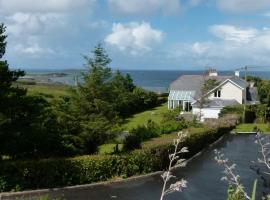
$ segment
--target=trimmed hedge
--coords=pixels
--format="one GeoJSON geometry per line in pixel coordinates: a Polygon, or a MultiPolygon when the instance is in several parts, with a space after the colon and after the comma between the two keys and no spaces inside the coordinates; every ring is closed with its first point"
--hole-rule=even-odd
{"type": "MultiPolygon", "coordinates": [[[[0,166],[0,192],[15,190],[37,189],[44,188],[49,188],[91,183],[110,179],[117,176],[120,177],[129,177],[134,175],[143,174],[166,169],[168,165],[168,153],[173,150],[172,141],[176,136],[176,134],[171,134],[143,143],[142,149],[133,151],[128,154],[120,155],[102,156],[98,155],[88,156],[82,156],[73,158],[61,159],[49,159],[25,161],[1,161],[0,166]]],[[[223,124],[223,126],[207,126],[207,129],[199,128],[193,128],[189,130],[188,136],[182,146],[187,146],[190,152],[184,156],[187,158],[205,148],[208,144],[212,143],[225,133],[229,131],[234,127],[235,123],[230,125],[223,124]]]]}

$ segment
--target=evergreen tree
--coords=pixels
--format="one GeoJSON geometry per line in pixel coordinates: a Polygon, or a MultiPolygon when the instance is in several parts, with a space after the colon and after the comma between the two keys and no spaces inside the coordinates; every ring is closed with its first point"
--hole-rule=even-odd
{"type": "Polygon", "coordinates": [[[5,40],[6,40],[7,36],[7,35],[4,34],[6,30],[6,26],[5,28],[4,24],[0,24],[0,59],[2,58],[5,53],[6,48],[6,44],[7,44],[5,40]]]}
{"type": "Polygon", "coordinates": [[[113,108],[113,104],[114,98],[113,94],[111,90],[111,85],[109,81],[112,76],[111,70],[108,65],[109,65],[111,61],[102,45],[98,44],[93,52],[93,56],[89,57],[85,56],[87,62],[86,67],[88,68],[88,72],[83,74],[84,82],[78,86],[74,93],[73,98],[73,105],[75,108],[73,113],[79,121],[80,127],[80,133],[78,133],[79,142],[81,142],[80,146],[82,146],[87,153],[92,153],[96,151],[98,146],[103,143],[108,139],[112,137],[114,128],[118,123],[117,114],[113,108]]]}
{"type": "MultiPolygon", "coordinates": [[[[28,96],[26,89],[17,86],[16,81],[26,73],[20,70],[10,70],[7,60],[0,60],[0,155],[8,155],[15,159],[21,158],[40,157],[47,157],[62,154],[60,130],[49,104],[42,96],[28,96]]],[[[5,27],[2,23],[0,26],[0,57],[2,58],[5,52],[6,42],[5,27]]]]}

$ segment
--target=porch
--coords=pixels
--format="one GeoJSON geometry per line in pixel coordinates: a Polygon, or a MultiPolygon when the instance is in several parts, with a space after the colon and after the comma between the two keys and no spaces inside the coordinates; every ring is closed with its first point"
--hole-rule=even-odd
{"type": "Polygon", "coordinates": [[[194,101],[193,98],[195,94],[195,91],[175,91],[171,90],[168,99],[168,109],[172,109],[179,108],[179,107],[185,112],[191,112],[192,110],[191,102],[192,103],[194,101]]]}

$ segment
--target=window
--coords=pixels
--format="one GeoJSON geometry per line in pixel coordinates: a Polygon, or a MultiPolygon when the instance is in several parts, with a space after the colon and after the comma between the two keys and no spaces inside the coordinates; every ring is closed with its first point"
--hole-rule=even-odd
{"type": "Polygon", "coordinates": [[[219,98],[221,97],[221,90],[216,90],[214,93],[214,97],[219,98]]]}

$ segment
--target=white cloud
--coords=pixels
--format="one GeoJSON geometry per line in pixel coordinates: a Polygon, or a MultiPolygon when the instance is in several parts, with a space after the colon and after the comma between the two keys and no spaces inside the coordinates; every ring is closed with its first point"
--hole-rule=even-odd
{"type": "Polygon", "coordinates": [[[0,17],[7,27],[8,39],[8,43],[7,56],[13,60],[22,54],[24,60],[30,59],[27,57],[36,58],[42,55],[42,57],[51,56],[61,56],[63,53],[63,46],[68,46],[66,41],[78,36],[79,30],[84,22],[82,17],[90,16],[95,5],[96,0],[18,0],[0,0],[0,17]]]}
{"type": "Polygon", "coordinates": [[[20,13],[14,13],[16,14],[6,17],[7,32],[17,37],[21,37],[23,34],[27,35],[38,34],[42,33],[45,29],[49,29],[56,26],[60,27],[66,24],[66,22],[65,15],[61,14],[50,14],[52,13],[44,14],[40,14],[20,13]]]}
{"type": "Polygon", "coordinates": [[[24,12],[30,13],[37,12],[66,12],[68,11],[86,7],[88,6],[92,6],[95,2],[95,0],[75,0],[77,1],[71,0],[0,0],[0,8],[1,12],[9,13],[24,12]]]}
{"type": "Polygon", "coordinates": [[[130,23],[125,25],[120,23],[113,24],[112,33],[108,35],[105,39],[105,42],[108,44],[116,47],[122,51],[128,51],[133,54],[137,54],[143,51],[151,51],[153,46],[161,42],[163,38],[163,33],[159,30],[153,29],[150,24],[145,22],[139,23],[133,22],[135,23],[130,23]]]}
{"type": "Polygon", "coordinates": [[[44,54],[51,54],[55,52],[52,49],[48,48],[40,47],[40,45],[36,43],[34,43],[34,44],[26,46],[23,44],[19,44],[15,45],[13,49],[16,53],[21,54],[23,54],[38,57],[36,56],[40,56],[44,54]]]}
{"type": "Polygon", "coordinates": [[[247,12],[252,11],[265,10],[270,8],[270,1],[268,0],[218,0],[217,3],[219,8],[222,10],[233,12],[247,12]]]}
{"type": "Polygon", "coordinates": [[[228,25],[229,29],[225,28],[225,31],[222,29],[218,31],[212,31],[213,27],[222,27],[225,25],[217,25],[210,27],[210,32],[216,36],[221,39],[217,41],[213,40],[201,42],[187,43],[180,43],[171,47],[170,52],[168,58],[173,60],[177,60],[177,62],[186,63],[192,66],[198,66],[202,67],[207,66],[221,67],[228,66],[232,68],[241,65],[247,65],[251,64],[260,65],[265,65],[270,64],[270,60],[269,56],[270,52],[270,29],[266,27],[261,29],[249,28],[241,28],[233,26],[229,26],[228,25]]]}
{"type": "Polygon", "coordinates": [[[162,11],[165,14],[173,14],[178,13],[181,9],[180,0],[129,0],[108,0],[109,4],[109,6],[113,9],[111,10],[117,11],[124,14],[151,14],[158,11],[162,11]]]}
{"type": "Polygon", "coordinates": [[[215,25],[210,27],[210,31],[216,36],[222,39],[227,41],[242,42],[248,42],[258,34],[258,32],[256,29],[252,28],[241,28],[230,25],[215,25]]]}
{"type": "Polygon", "coordinates": [[[195,53],[200,54],[202,54],[208,51],[211,46],[207,43],[202,43],[196,42],[191,46],[191,50],[195,53]]]}

